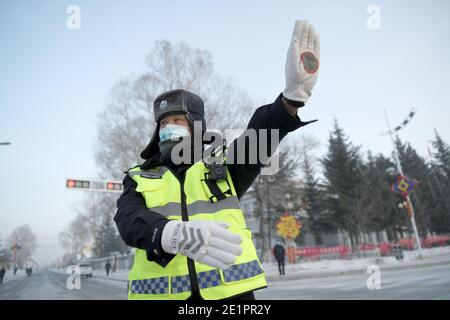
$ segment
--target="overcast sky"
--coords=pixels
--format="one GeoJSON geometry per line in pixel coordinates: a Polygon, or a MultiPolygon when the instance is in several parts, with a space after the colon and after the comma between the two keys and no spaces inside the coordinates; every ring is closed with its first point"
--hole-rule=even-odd
{"type": "Polygon", "coordinates": [[[335,117],[353,142],[363,146],[363,151],[390,153],[391,147],[389,138],[379,134],[386,130],[382,108],[387,110],[393,126],[400,123],[414,106],[418,111],[416,116],[400,135],[426,157],[426,147],[435,127],[446,141],[450,141],[449,113],[450,95],[450,46],[449,1],[255,1],[37,1],[0,0],[0,141],[10,141],[13,145],[0,147],[0,235],[4,240],[18,225],[29,224],[38,236],[39,247],[35,256],[38,262],[47,263],[63,253],[58,244],[58,234],[75,215],[73,209],[83,198],[82,192],[65,190],[65,179],[69,177],[95,178],[94,147],[98,113],[104,108],[113,83],[121,77],[142,71],[144,59],[156,40],[184,41],[191,45],[212,52],[217,72],[233,79],[256,101],[270,104],[284,88],[284,63],[293,24],[296,19],[309,19],[321,34],[321,67],[318,82],[309,103],[299,114],[305,120],[318,118],[319,122],[302,129],[306,133],[315,135],[322,144],[318,155],[325,150],[327,137],[335,117]],[[81,30],[69,30],[65,24],[69,16],[65,11],[69,5],[78,5],[81,11],[81,30]],[[369,5],[378,5],[381,11],[380,29],[372,30],[367,27],[369,5]]]}

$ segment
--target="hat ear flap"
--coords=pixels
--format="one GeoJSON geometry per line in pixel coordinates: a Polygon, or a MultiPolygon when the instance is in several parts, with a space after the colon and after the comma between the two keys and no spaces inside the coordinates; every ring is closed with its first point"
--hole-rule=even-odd
{"type": "Polygon", "coordinates": [[[142,151],[140,155],[141,157],[142,158],[146,160],[150,158],[159,152],[159,143],[160,141],[159,136],[160,122],[158,122],[151,139],[149,143],[146,148],[142,151]]]}
{"type": "Polygon", "coordinates": [[[195,120],[190,112],[188,112],[185,114],[188,121],[190,127],[193,133],[194,126],[194,122],[195,120]]]}

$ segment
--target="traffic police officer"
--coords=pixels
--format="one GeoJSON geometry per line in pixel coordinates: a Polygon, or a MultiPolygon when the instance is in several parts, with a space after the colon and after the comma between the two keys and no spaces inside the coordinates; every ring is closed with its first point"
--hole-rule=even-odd
{"type": "MultiPolygon", "coordinates": [[[[194,158],[205,147],[197,148],[193,142],[196,130],[206,131],[203,100],[195,94],[178,88],[159,95],[154,102],[154,114],[157,126],[149,144],[141,154],[145,162],[127,171],[123,182],[124,190],[117,202],[117,212],[114,218],[121,236],[127,245],[137,248],[133,267],[129,274],[128,289],[128,299],[254,299],[253,291],[266,287],[265,275],[257,256],[250,232],[246,225],[243,214],[238,201],[258,175],[264,163],[237,163],[235,153],[231,156],[234,161],[213,164],[194,158]],[[180,139],[189,142],[188,161],[174,161],[172,152],[180,139]]],[[[272,104],[262,106],[256,110],[248,125],[248,130],[255,129],[259,141],[259,129],[278,130],[280,140],[288,133],[312,122],[302,122],[297,114],[298,108],[303,107],[308,100],[317,78],[319,66],[319,37],[313,26],[306,21],[296,21],[286,61],[286,88],[272,104]]],[[[232,142],[230,149],[236,151],[242,143],[247,155],[251,146],[245,139],[239,138],[232,142]]],[[[267,141],[269,153],[273,154],[273,141],[267,141]]]]}

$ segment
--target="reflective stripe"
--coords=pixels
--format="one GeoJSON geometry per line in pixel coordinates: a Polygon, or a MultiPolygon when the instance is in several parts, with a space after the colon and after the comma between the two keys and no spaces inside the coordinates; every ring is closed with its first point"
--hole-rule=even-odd
{"type": "Polygon", "coordinates": [[[180,293],[184,292],[191,291],[191,287],[190,282],[189,275],[184,275],[186,276],[179,276],[171,278],[171,281],[172,293],[177,294],[175,293],[180,293]]]}
{"type": "MultiPolygon", "coordinates": [[[[237,264],[233,265],[229,268],[223,271],[224,279],[226,283],[238,281],[253,277],[264,273],[256,259],[247,263],[237,264]]],[[[140,280],[131,280],[131,292],[137,294],[168,294],[168,277],[163,277],[140,280]]],[[[197,273],[198,282],[200,289],[204,289],[218,286],[223,284],[220,275],[219,270],[215,269],[213,270],[197,273]]],[[[171,290],[173,294],[191,291],[191,287],[189,275],[171,277],[171,290]]]]}
{"type": "Polygon", "coordinates": [[[200,289],[203,289],[216,286],[221,285],[221,279],[219,271],[217,269],[213,270],[204,272],[201,272],[197,274],[198,280],[198,282],[200,289]]]}
{"type": "MultiPolygon", "coordinates": [[[[190,215],[202,213],[214,213],[220,210],[229,209],[240,209],[240,208],[237,196],[232,196],[214,203],[209,202],[211,201],[200,200],[196,201],[191,204],[187,204],[187,210],[190,215]]],[[[181,203],[170,202],[162,206],[155,207],[149,208],[150,210],[158,213],[164,216],[177,215],[181,215],[181,203]]]]}
{"type": "Polygon", "coordinates": [[[156,207],[149,208],[149,210],[156,212],[166,217],[172,215],[181,215],[181,203],[171,202],[170,202],[165,205],[156,207]]]}
{"type": "Polygon", "coordinates": [[[169,170],[167,167],[162,166],[157,170],[137,170],[139,171],[132,170],[128,171],[129,176],[132,177],[136,175],[139,175],[145,178],[151,178],[155,179],[157,178],[161,178],[165,172],[169,170]]]}
{"type": "Polygon", "coordinates": [[[225,282],[232,282],[253,277],[263,272],[257,260],[254,260],[247,263],[241,264],[232,265],[227,269],[223,271],[224,277],[225,282]]]}
{"type": "Polygon", "coordinates": [[[169,290],[168,289],[168,277],[158,277],[160,278],[155,278],[139,280],[132,280],[130,289],[132,293],[139,294],[168,294],[169,290]]]}
{"type": "Polygon", "coordinates": [[[203,213],[212,213],[216,212],[220,210],[229,209],[240,209],[239,202],[237,196],[231,196],[217,202],[213,203],[209,201],[199,200],[187,205],[187,210],[190,215],[194,214],[203,213]]]}

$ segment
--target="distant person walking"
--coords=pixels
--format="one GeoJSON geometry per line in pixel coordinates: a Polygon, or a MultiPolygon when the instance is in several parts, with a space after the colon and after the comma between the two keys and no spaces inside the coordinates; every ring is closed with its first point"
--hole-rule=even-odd
{"type": "Polygon", "coordinates": [[[110,261],[108,260],[105,265],[106,275],[109,276],[109,272],[110,272],[112,266],[111,265],[110,261]]]}
{"type": "Polygon", "coordinates": [[[3,279],[6,272],[6,269],[4,265],[2,265],[0,269],[0,284],[4,283],[3,282],[3,279]]]}
{"type": "Polygon", "coordinates": [[[280,275],[284,275],[285,273],[285,267],[284,263],[285,259],[285,250],[283,246],[279,240],[277,240],[277,242],[273,249],[273,253],[278,263],[278,266],[280,275]]]}

